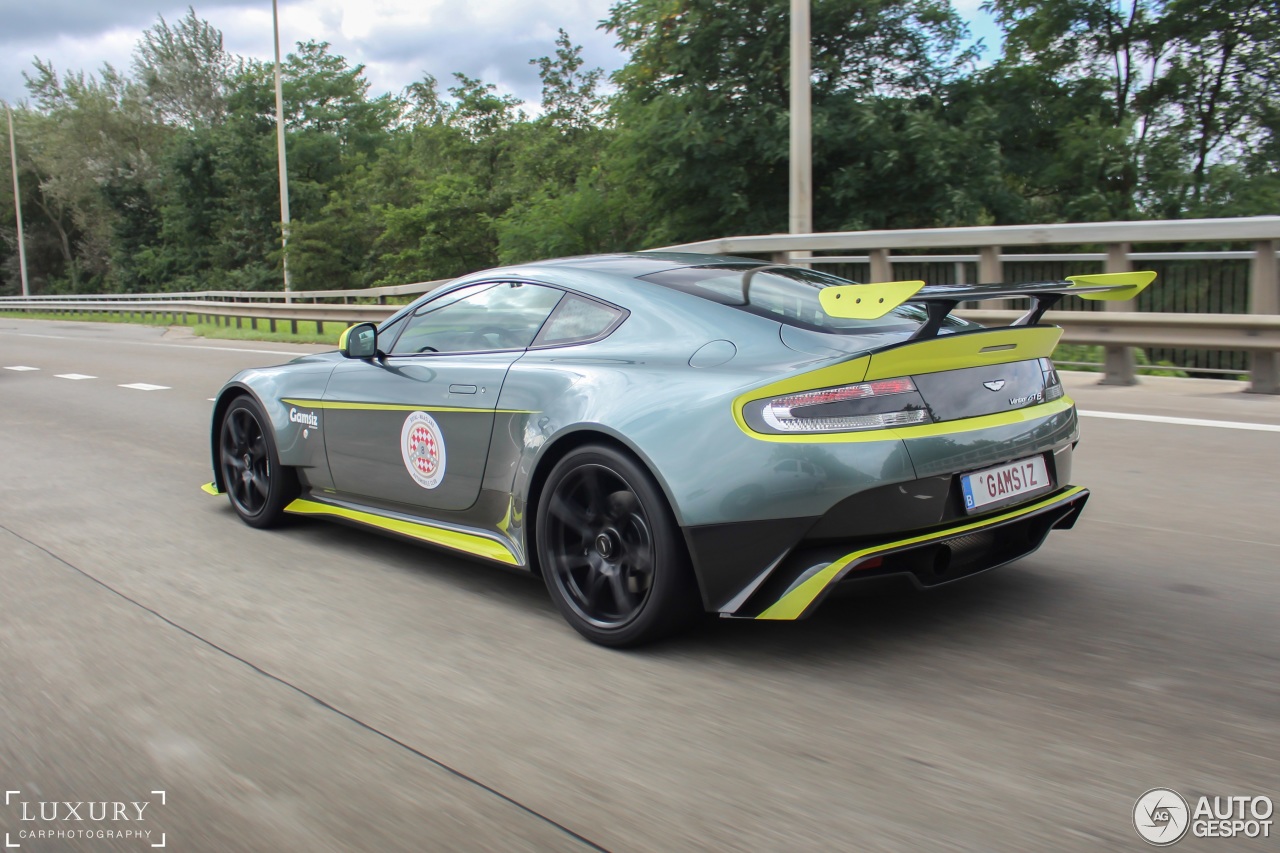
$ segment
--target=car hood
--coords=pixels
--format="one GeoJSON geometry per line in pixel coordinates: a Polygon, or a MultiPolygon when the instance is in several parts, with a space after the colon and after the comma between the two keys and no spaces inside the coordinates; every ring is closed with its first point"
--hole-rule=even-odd
{"type": "Polygon", "coordinates": [[[313,353],[300,356],[290,361],[291,364],[304,363],[331,362],[339,361],[343,359],[342,353],[336,350],[317,353],[313,353]]]}

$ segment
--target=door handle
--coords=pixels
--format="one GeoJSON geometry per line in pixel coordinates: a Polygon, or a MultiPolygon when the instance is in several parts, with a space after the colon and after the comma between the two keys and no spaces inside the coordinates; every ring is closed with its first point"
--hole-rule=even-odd
{"type": "Polygon", "coordinates": [[[477,394],[477,385],[451,384],[448,391],[452,394],[477,394]]]}

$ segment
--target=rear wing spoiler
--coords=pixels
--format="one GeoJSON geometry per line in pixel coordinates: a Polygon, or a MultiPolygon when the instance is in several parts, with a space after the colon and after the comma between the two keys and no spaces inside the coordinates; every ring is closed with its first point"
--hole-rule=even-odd
{"type": "Polygon", "coordinates": [[[1065,280],[1015,284],[945,285],[927,285],[922,281],[901,281],[824,287],[819,293],[820,306],[828,316],[849,319],[878,319],[903,304],[914,303],[923,305],[928,313],[927,321],[912,335],[912,340],[935,337],[947,315],[962,302],[1016,298],[1031,298],[1032,308],[1010,325],[1017,326],[1037,324],[1046,312],[1066,296],[1076,296],[1088,300],[1126,300],[1134,298],[1155,279],[1157,273],[1149,271],[1068,276],[1065,280]]]}

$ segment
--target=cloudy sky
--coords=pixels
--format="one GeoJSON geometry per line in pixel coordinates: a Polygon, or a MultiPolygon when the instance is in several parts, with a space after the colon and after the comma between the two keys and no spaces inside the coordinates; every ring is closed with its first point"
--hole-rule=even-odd
{"type": "MultiPolygon", "coordinates": [[[[607,14],[612,0],[309,0],[280,0],[281,49],[287,52],[295,42],[310,39],[328,41],[349,63],[363,63],[375,93],[397,91],[429,72],[445,83],[455,70],[479,78],[523,99],[537,103],[540,89],[535,68],[527,61],[553,52],[557,28],[565,28],[574,42],[583,46],[586,63],[611,71],[622,65],[623,55],[614,48],[614,38],[596,27],[607,14]]],[[[58,70],[96,70],[104,61],[126,70],[139,35],[160,16],[172,22],[185,15],[186,4],[169,0],[0,0],[0,100],[17,101],[27,96],[22,77],[35,56],[52,61],[58,70]]],[[[223,32],[226,49],[235,54],[268,59],[273,55],[270,0],[198,0],[195,11],[223,32]]],[[[957,8],[971,20],[975,36],[983,36],[988,46],[998,43],[990,19],[976,8],[982,0],[957,0],[957,8]]]]}

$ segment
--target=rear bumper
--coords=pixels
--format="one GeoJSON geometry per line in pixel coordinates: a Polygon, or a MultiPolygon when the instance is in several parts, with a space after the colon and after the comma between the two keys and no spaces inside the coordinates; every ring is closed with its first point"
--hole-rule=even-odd
{"type": "Polygon", "coordinates": [[[1015,561],[1039,549],[1052,529],[1070,529],[1081,512],[1090,493],[1082,487],[1067,487],[1051,496],[975,520],[958,520],[936,529],[881,543],[859,543],[853,551],[837,543],[797,550],[771,570],[740,604],[722,616],[772,620],[795,620],[809,615],[834,588],[850,581],[893,575],[907,574],[918,587],[931,587],[947,583],[1015,561]]]}

